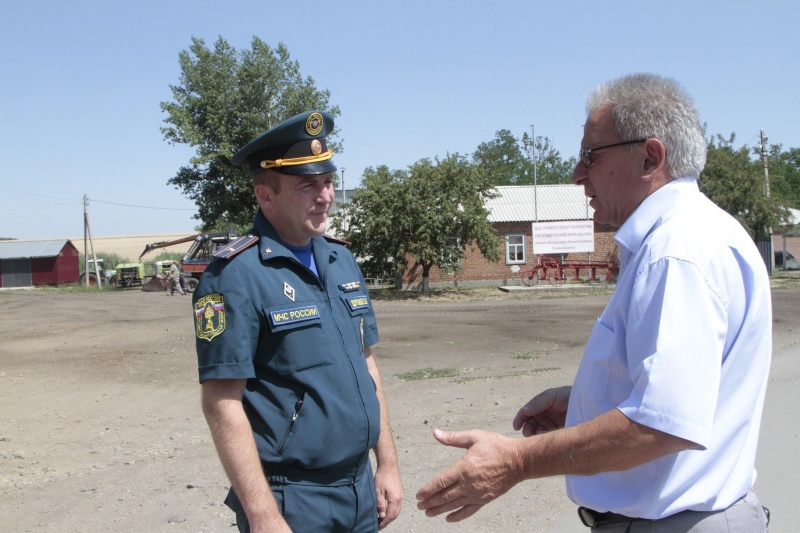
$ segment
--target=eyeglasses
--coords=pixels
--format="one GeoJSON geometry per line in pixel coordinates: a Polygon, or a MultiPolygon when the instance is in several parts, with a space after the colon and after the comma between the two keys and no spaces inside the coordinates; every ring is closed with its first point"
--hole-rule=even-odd
{"type": "Polygon", "coordinates": [[[592,164],[592,160],[588,157],[592,153],[600,150],[618,146],[627,145],[646,142],[647,138],[642,139],[632,140],[615,143],[594,148],[581,148],[579,154],[580,160],[588,167],[592,164]]]}

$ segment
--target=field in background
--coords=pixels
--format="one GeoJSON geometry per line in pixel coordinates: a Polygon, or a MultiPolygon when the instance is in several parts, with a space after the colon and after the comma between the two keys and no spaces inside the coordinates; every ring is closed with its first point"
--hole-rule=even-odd
{"type": "MultiPolygon", "coordinates": [[[[93,237],[92,241],[95,254],[102,253],[115,254],[130,261],[136,261],[147,245],[157,242],[175,240],[192,235],[192,233],[165,233],[159,234],[93,237]]],[[[150,252],[154,256],[163,251],[183,254],[187,251],[191,243],[187,242],[150,252]]],[[[70,239],[80,253],[84,254],[84,237],[70,237],[70,239]]],[[[87,241],[87,250],[91,259],[91,249],[87,241]]]]}

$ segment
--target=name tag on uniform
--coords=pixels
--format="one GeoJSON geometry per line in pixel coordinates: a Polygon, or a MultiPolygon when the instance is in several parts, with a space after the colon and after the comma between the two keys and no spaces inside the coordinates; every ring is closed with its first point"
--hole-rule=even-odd
{"type": "Polygon", "coordinates": [[[277,326],[312,320],[317,320],[321,319],[318,307],[314,304],[309,306],[279,310],[270,312],[270,321],[273,326],[277,326]]]}
{"type": "Polygon", "coordinates": [[[365,308],[369,306],[369,301],[367,297],[362,295],[345,298],[352,312],[359,309],[365,308]]]}

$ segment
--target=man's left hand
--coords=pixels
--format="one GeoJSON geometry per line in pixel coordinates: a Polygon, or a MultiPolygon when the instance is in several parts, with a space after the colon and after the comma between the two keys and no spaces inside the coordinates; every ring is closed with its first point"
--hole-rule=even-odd
{"type": "Polygon", "coordinates": [[[403,491],[398,468],[383,467],[378,466],[376,470],[374,478],[375,482],[377,505],[377,509],[379,520],[379,529],[383,529],[399,515],[403,497],[403,491]]]}
{"type": "Polygon", "coordinates": [[[523,478],[523,465],[518,446],[519,440],[506,437],[496,433],[477,430],[458,432],[446,432],[436,429],[433,435],[441,444],[468,449],[466,454],[448,469],[421,488],[417,494],[417,507],[430,517],[456,510],[445,517],[448,522],[456,522],[472,516],[483,506],[505,493],[523,478]]]}

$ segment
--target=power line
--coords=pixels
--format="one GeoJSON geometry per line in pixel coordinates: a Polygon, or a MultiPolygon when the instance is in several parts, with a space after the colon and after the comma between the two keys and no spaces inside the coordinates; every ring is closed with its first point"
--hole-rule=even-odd
{"type": "Polygon", "coordinates": [[[89,198],[89,201],[106,204],[113,205],[135,208],[149,209],[160,210],[183,211],[193,211],[196,209],[182,208],[176,208],[160,207],[146,206],[127,204],[111,202],[89,198]]]}
{"type": "MultiPolygon", "coordinates": [[[[78,202],[79,200],[68,194],[57,196],[53,196],[54,191],[52,189],[37,187],[31,184],[25,184],[4,178],[0,177],[0,183],[6,183],[0,191],[6,194],[12,193],[24,198],[29,198],[37,200],[44,198],[52,200],[66,201],[73,202],[78,202]],[[38,189],[44,192],[31,191],[31,189],[38,189]]],[[[55,191],[57,195],[59,191],[55,191]]]]}
{"type": "MultiPolygon", "coordinates": [[[[66,194],[62,196],[52,196],[54,191],[30,184],[24,184],[4,177],[0,177],[0,183],[4,183],[4,187],[0,188],[0,197],[7,197],[13,200],[48,206],[67,205],[73,205],[82,203],[82,199],[73,198],[66,194]],[[58,203],[43,201],[43,199],[61,201],[58,203]],[[37,189],[45,192],[50,194],[39,193],[37,189]]],[[[106,201],[89,198],[90,201],[106,204],[133,208],[159,210],[178,211],[195,211],[195,209],[189,208],[178,208],[147,206],[129,204],[106,201]]],[[[54,193],[59,194],[58,190],[54,193]]]]}
{"type": "MultiPolygon", "coordinates": [[[[70,206],[77,205],[79,202],[75,200],[62,201],[56,202],[45,201],[41,198],[53,198],[51,197],[32,197],[12,191],[5,190],[7,191],[0,191],[0,198],[7,198],[15,202],[24,202],[30,204],[34,204],[46,206],[70,206]]],[[[65,199],[57,199],[60,200],[67,200],[65,199]]]]}

